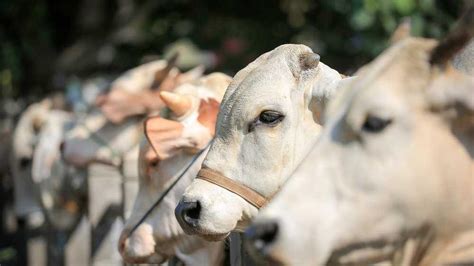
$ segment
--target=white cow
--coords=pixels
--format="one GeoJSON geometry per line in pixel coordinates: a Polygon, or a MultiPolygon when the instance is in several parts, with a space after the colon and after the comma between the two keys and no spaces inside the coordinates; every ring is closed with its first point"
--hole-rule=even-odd
{"type": "Polygon", "coordinates": [[[199,66],[185,73],[181,73],[178,69],[174,67],[177,59],[176,56],[168,62],[164,60],[159,60],[141,65],[126,72],[118,78],[111,84],[109,93],[98,97],[96,103],[107,119],[113,123],[120,123],[130,116],[145,114],[160,110],[164,106],[158,95],[159,91],[169,91],[184,83],[195,80],[203,75],[204,68],[199,66]]]}
{"type": "Polygon", "coordinates": [[[156,113],[163,105],[158,95],[157,88],[171,90],[177,85],[197,79],[202,74],[202,70],[198,68],[182,74],[173,66],[173,62],[168,63],[162,60],[158,60],[138,67],[128,71],[114,81],[108,94],[98,97],[97,102],[100,110],[95,110],[78,122],[76,127],[67,134],[63,147],[63,154],[66,161],[77,167],[84,167],[94,162],[102,163],[116,166],[120,166],[124,157],[130,152],[137,154],[138,145],[142,130],[142,118],[136,115],[142,115],[156,113]]]}
{"type": "Polygon", "coordinates": [[[44,218],[41,212],[40,204],[37,200],[37,191],[32,183],[31,174],[32,160],[35,148],[37,143],[38,135],[50,111],[53,107],[53,102],[49,97],[37,103],[30,105],[21,115],[13,133],[13,138],[12,155],[10,158],[10,162],[14,187],[15,212],[18,218],[28,218],[30,225],[35,226],[42,224],[44,218]]]}
{"type": "MultiPolygon", "coordinates": [[[[219,114],[216,135],[202,167],[225,176],[224,183],[235,183],[245,190],[244,194],[253,194],[258,193],[267,198],[271,198],[280,188],[313,144],[321,129],[320,112],[329,98],[345,80],[339,73],[319,61],[319,56],[303,45],[288,44],[280,46],[262,55],[236,74],[224,97],[219,114]]],[[[242,230],[258,212],[258,204],[248,201],[236,193],[206,180],[195,179],[184,195],[176,210],[177,217],[184,230],[190,234],[197,234],[211,240],[219,240],[224,238],[233,230],[242,230]]]]}
{"type": "Polygon", "coordinates": [[[84,207],[85,190],[85,171],[78,171],[63,162],[60,150],[60,146],[64,138],[64,134],[74,125],[74,117],[72,113],[67,112],[60,110],[52,110],[48,114],[43,126],[38,137],[38,142],[34,154],[31,173],[33,181],[38,191],[38,198],[42,204],[43,210],[50,224],[59,229],[70,229],[81,215],[84,207]]]}
{"type": "Polygon", "coordinates": [[[185,189],[191,182],[200,168],[205,152],[200,155],[191,167],[179,181],[166,195],[164,199],[132,233],[133,228],[164,192],[179,176],[192,161],[197,152],[204,149],[213,136],[219,105],[225,90],[232,79],[225,74],[215,73],[202,78],[196,83],[189,83],[182,85],[176,89],[175,93],[164,92],[160,94],[164,102],[172,112],[171,119],[156,117],[149,118],[145,123],[145,133],[149,142],[143,143],[140,149],[139,191],[130,217],[125,225],[119,245],[120,252],[127,263],[160,263],[174,256],[187,265],[221,265],[223,257],[223,242],[207,242],[197,237],[185,235],[174,216],[174,209],[185,189]]]}
{"type": "Polygon", "coordinates": [[[474,78],[455,70],[448,61],[474,32],[474,13],[472,9],[469,18],[441,44],[431,39],[409,38],[396,44],[358,72],[358,77],[329,104],[325,126],[315,146],[276,198],[261,213],[247,233],[252,247],[269,260],[279,264],[302,265],[344,264],[355,251],[370,247],[381,251],[373,258],[370,253],[358,254],[365,264],[373,264],[388,259],[397,265],[472,265],[474,257],[472,251],[474,223],[474,168],[473,155],[468,152],[474,147],[472,131],[474,127],[474,78]],[[397,261],[400,247],[413,254],[403,254],[404,261],[397,261]],[[467,235],[469,245],[452,244],[467,235]],[[463,257],[470,248],[471,256],[463,257]]]}

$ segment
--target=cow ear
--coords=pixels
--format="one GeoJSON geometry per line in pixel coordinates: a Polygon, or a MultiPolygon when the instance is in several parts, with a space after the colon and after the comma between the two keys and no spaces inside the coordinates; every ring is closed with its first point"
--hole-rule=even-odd
{"type": "MultiPolygon", "coordinates": [[[[312,112],[314,121],[319,123],[323,123],[323,119],[328,111],[329,104],[332,99],[336,97],[337,94],[345,88],[349,86],[354,77],[346,77],[334,70],[330,69],[331,70],[326,70],[327,74],[323,77],[322,77],[313,85],[311,99],[309,104],[309,108],[312,112]]],[[[328,68],[327,66],[323,66],[324,68],[328,68]]]]}
{"type": "Polygon", "coordinates": [[[440,72],[436,76],[432,82],[427,92],[428,101],[431,109],[437,111],[445,111],[449,110],[454,111],[455,116],[472,116],[474,119],[474,77],[467,75],[456,70],[452,65],[448,65],[440,72]]]}
{"type": "Polygon", "coordinates": [[[313,69],[317,68],[320,62],[320,55],[316,53],[311,53],[305,53],[300,56],[300,66],[302,70],[306,70],[313,69]]]}
{"type": "Polygon", "coordinates": [[[172,69],[175,68],[179,55],[179,53],[174,53],[171,57],[167,62],[167,66],[162,69],[156,71],[154,77],[154,81],[153,81],[151,86],[151,90],[158,90],[163,82],[164,82],[169,75],[172,69]]]}
{"type": "Polygon", "coordinates": [[[146,138],[159,160],[164,160],[169,158],[173,156],[182,145],[183,139],[182,137],[183,133],[183,125],[178,122],[162,118],[158,116],[154,116],[156,117],[151,117],[145,120],[144,125],[144,131],[146,138]]]}
{"type": "Polygon", "coordinates": [[[213,73],[208,75],[200,79],[201,84],[205,87],[216,93],[216,95],[218,98],[219,102],[221,101],[223,96],[225,92],[232,80],[233,79],[229,76],[225,74],[219,72],[215,72],[213,73]]]}
{"type": "Polygon", "coordinates": [[[430,57],[429,61],[433,67],[444,68],[448,65],[455,55],[465,47],[474,36],[474,7],[471,7],[460,19],[454,28],[448,34],[432,51],[430,57]]]}
{"type": "Polygon", "coordinates": [[[450,129],[466,148],[473,158],[474,156],[474,77],[457,71],[452,66],[448,65],[446,69],[432,81],[427,93],[430,110],[446,121],[450,129]]]}
{"type": "Polygon", "coordinates": [[[394,44],[411,36],[411,19],[407,17],[402,19],[401,23],[400,23],[392,34],[390,38],[390,44],[394,44]]]}
{"type": "MultiPolygon", "coordinates": [[[[427,91],[428,101],[432,110],[443,111],[449,110],[456,115],[451,118],[458,118],[467,116],[472,117],[474,110],[474,77],[467,75],[456,70],[451,63],[454,57],[469,44],[474,36],[474,7],[471,7],[461,18],[453,29],[448,34],[431,52],[429,60],[432,66],[434,75],[431,85],[427,91]]],[[[465,59],[471,62],[474,58],[465,59]]]]}
{"type": "Polygon", "coordinates": [[[212,136],[214,136],[215,132],[215,128],[217,120],[217,116],[220,108],[220,103],[214,99],[210,98],[206,100],[201,100],[201,102],[198,111],[198,122],[207,128],[212,136]]]}

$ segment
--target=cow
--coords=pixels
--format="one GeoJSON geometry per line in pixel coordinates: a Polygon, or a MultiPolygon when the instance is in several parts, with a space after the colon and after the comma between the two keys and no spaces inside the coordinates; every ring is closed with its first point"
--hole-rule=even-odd
{"type": "Polygon", "coordinates": [[[154,61],[140,66],[124,73],[111,84],[109,92],[105,95],[99,96],[96,101],[98,108],[91,110],[87,116],[79,120],[76,127],[66,134],[65,140],[62,146],[63,155],[66,161],[74,166],[83,168],[94,162],[112,165],[118,167],[122,166],[123,160],[127,153],[137,153],[139,140],[142,132],[141,122],[144,115],[156,113],[164,106],[158,95],[159,91],[170,91],[177,85],[197,79],[203,73],[200,67],[181,74],[174,66],[175,60],[169,62],[162,60],[154,61]]]}
{"type": "Polygon", "coordinates": [[[161,99],[172,113],[162,112],[162,116],[148,118],[145,123],[145,133],[147,140],[141,143],[139,161],[139,191],[130,217],[127,221],[119,241],[119,250],[124,260],[128,263],[161,263],[174,256],[187,265],[221,265],[223,257],[223,242],[207,242],[195,236],[188,236],[184,234],[174,216],[174,209],[185,189],[191,182],[200,168],[201,163],[207,150],[207,143],[212,140],[219,105],[225,90],[232,79],[228,76],[220,73],[213,73],[202,78],[197,82],[183,84],[173,92],[160,92],[161,99]],[[160,195],[165,196],[160,204],[142,221],[140,220],[153,205],[160,195]],[[168,192],[164,192],[177,178],[181,178],[168,192]],[[184,175],[180,176],[187,169],[184,175]],[[136,225],[136,230],[132,231],[136,225]]]}
{"type": "Polygon", "coordinates": [[[234,230],[242,231],[256,214],[264,201],[271,198],[280,188],[309,150],[321,129],[320,112],[328,100],[340,86],[350,80],[320,61],[320,57],[305,45],[286,44],[262,55],[236,74],[225,95],[219,112],[215,138],[203,163],[203,169],[211,174],[204,179],[199,175],[186,190],[176,210],[177,219],[187,234],[197,234],[209,240],[221,240],[234,230]],[[224,184],[216,185],[216,180],[209,180],[216,172],[225,183],[231,185],[234,189],[224,184]],[[250,199],[248,195],[257,201],[250,199]]]}
{"type": "Polygon", "coordinates": [[[116,124],[120,124],[129,117],[143,114],[152,113],[161,109],[163,105],[158,96],[159,91],[169,91],[183,83],[195,80],[203,75],[204,68],[199,66],[182,74],[175,66],[178,56],[176,53],[169,61],[161,60],[157,60],[139,66],[127,71],[118,78],[111,84],[109,93],[99,96],[96,100],[96,104],[109,121],[116,124]]]}
{"type": "Polygon", "coordinates": [[[34,151],[31,174],[32,180],[36,187],[38,192],[37,196],[40,202],[49,224],[53,225],[55,229],[70,229],[77,221],[81,216],[83,210],[84,212],[86,186],[85,171],[78,170],[64,163],[60,151],[60,146],[65,134],[74,124],[74,114],[61,110],[51,110],[48,115],[44,123],[38,136],[38,141],[34,151]]]}
{"type": "Polygon", "coordinates": [[[20,219],[26,219],[28,225],[34,228],[39,226],[43,223],[44,219],[39,202],[37,200],[37,191],[31,179],[31,172],[33,155],[36,147],[39,133],[44,124],[47,119],[49,112],[53,109],[58,108],[53,97],[48,97],[36,103],[29,105],[25,111],[21,114],[13,132],[12,154],[10,158],[10,168],[12,172],[12,176],[14,187],[14,207],[16,216],[20,219]]]}
{"type": "Polygon", "coordinates": [[[474,260],[472,245],[474,237],[474,166],[472,149],[474,145],[472,131],[474,127],[474,77],[457,70],[449,62],[474,34],[474,10],[471,10],[444,41],[412,37],[399,41],[358,72],[357,77],[331,101],[325,113],[325,127],[311,151],[276,197],[260,214],[246,233],[251,248],[275,264],[306,265],[340,264],[349,263],[358,250],[366,251],[352,265],[374,264],[386,259],[398,265],[471,265],[474,260]],[[374,250],[380,250],[375,257],[370,252],[374,250]]]}

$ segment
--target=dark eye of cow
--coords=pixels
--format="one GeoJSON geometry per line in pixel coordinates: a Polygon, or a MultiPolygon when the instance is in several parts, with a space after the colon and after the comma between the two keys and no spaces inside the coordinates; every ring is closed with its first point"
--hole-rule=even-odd
{"type": "Polygon", "coordinates": [[[258,121],[264,124],[270,125],[274,125],[282,121],[284,117],[285,116],[280,113],[275,111],[270,111],[269,110],[261,112],[258,118],[258,121]]]}
{"type": "Polygon", "coordinates": [[[20,159],[20,167],[21,169],[25,169],[27,167],[32,164],[32,160],[30,158],[26,158],[24,157],[20,159]]]}
{"type": "Polygon", "coordinates": [[[256,127],[256,126],[264,124],[264,125],[271,126],[275,126],[284,119],[284,115],[276,111],[266,110],[260,113],[258,117],[254,118],[256,119],[250,123],[248,127],[248,132],[252,132],[256,127]]]}
{"type": "Polygon", "coordinates": [[[363,130],[370,133],[378,133],[380,132],[388,126],[392,121],[391,119],[385,119],[378,117],[370,115],[368,115],[362,127],[363,130]]]}

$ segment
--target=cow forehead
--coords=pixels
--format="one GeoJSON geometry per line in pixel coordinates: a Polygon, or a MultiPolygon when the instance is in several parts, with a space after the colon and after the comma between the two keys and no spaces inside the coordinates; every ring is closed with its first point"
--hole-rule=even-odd
{"type": "Polygon", "coordinates": [[[291,89],[297,82],[301,71],[300,64],[300,56],[306,53],[313,52],[309,48],[303,45],[282,45],[269,53],[267,57],[257,66],[246,74],[246,75],[239,84],[231,84],[229,91],[224,97],[221,109],[221,113],[228,115],[233,112],[232,106],[239,106],[239,108],[234,110],[240,110],[244,107],[250,108],[258,105],[259,102],[265,101],[270,102],[274,101],[277,95],[285,95],[289,94],[291,89]]]}
{"type": "MultiPolygon", "coordinates": [[[[418,81],[428,79],[430,70],[429,60],[430,52],[436,43],[435,41],[427,39],[415,38],[409,38],[390,48],[368,65],[356,73],[359,77],[351,86],[357,91],[370,88],[372,84],[382,81],[398,81],[397,88],[406,88],[407,86],[418,85],[418,81]]],[[[418,88],[409,88],[413,90],[418,88]]]]}
{"type": "Polygon", "coordinates": [[[407,103],[419,100],[419,97],[411,97],[426,89],[431,78],[431,69],[429,63],[429,52],[436,42],[431,40],[418,38],[409,38],[390,48],[380,56],[356,73],[358,77],[346,88],[342,91],[330,105],[328,114],[335,113],[330,110],[337,110],[346,113],[362,109],[366,110],[376,106],[380,107],[389,106],[380,103],[391,103],[395,102],[394,96],[407,103]]]}
{"type": "Polygon", "coordinates": [[[276,94],[283,94],[288,93],[291,88],[290,86],[295,84],[296,80],[289,70],[289,68],[285,64],[277,65],[268,64],[267,67],[258,68],[251,72],[236,90],[226,101],[243,101],[249,99],[244,99],[246,95],[257,96],[266,96],[276,94]]]}

